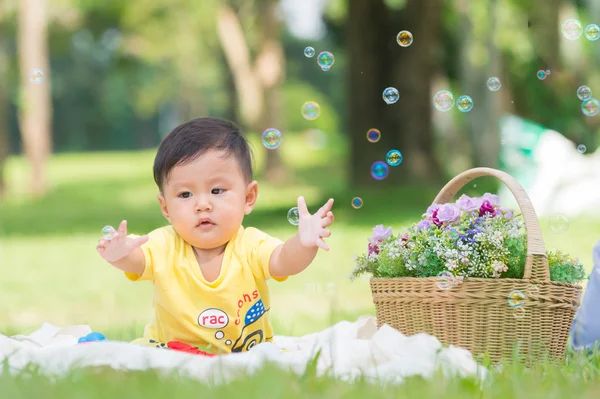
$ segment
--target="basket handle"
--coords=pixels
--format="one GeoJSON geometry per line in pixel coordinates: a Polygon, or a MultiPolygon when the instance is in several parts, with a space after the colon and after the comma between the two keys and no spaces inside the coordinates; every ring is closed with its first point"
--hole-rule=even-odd
{"type": "Polygon", "coordinates": [[[534,207],[525,190],[511,175],[502,171],[490,168],[482,167],[478,167],[462,172],[447,183],[435,198],[433,204],[444,204],[450,202],[459,190],[472,180],[479,177],[486,176],[496,177],[506,185],[515,197],[523,216],[527,233],[527,252],[525,269],[523,278],[550,281],[549,266],[541,230],[534,207]]]}

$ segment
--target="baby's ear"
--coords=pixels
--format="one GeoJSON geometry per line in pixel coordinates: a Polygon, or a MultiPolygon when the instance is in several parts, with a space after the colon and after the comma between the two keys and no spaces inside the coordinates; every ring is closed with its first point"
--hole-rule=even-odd
{"type": "Polygon", "coordinates": [[[163,216],[169,221],[170,221],[170,218],[166,204],[166,202],[163,194],[161,193],[160,192],[157,196],[163,216]]]}
{"type": "Polygon", "coordinates": [[[250,214],[254,207],[256,203],[258,195],[258,181],[252,181],[247,185],[245,201],[245,207],[244,211],[245,215],[250,214]]]}

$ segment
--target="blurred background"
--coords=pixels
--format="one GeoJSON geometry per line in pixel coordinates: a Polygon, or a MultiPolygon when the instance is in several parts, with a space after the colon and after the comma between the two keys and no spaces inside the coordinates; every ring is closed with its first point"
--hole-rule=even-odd
{"type": "MultiPolygon", "coordinates": [[[[348,281],[354,254],[366,251],[367,239],[376,223],[398,230],[416,221],[446,182],[455,175],[477,165],[499,168],[511,173],[531,193],[538,210],[547,248],[561,249],[581,259],[591,271],[591,247],[600,237],[598,157],[599,122],[594,101],[583,112],[578,87],[600,88],[600,32],[585,27],[600,22],[600,2],[593,0],[172,0],[2,0],[0,10],[0,333],[23,333],[48,322],[58,325],[88,324],[112,338],[129,339],[139,335],[151,312],[152,286],[131,282],[96,255],[95,247],[103,227],[127,219],[132,233],[144,234],[166,223],[159,210],[152,174],[153,156],[162,138],[178,124],[200,116],[228,117],[241,125],[253,145],[260,193],[258,207],[244,222],[285,240],[295,233],[285,216],[300,194],[305,196],[312,211],[333,196],[336,219],[329,241],[331,252],[321,252],[308,271],[283,283],[273,283],[273,321],[277,334],[301,334],[321,330],[335,321],[375,313],[367,280],[348,281]],[[370,166],[394,148],[402,152],[402,162],[383,180],[373,178],[370,166]],[[267,127],[280,130],[283,143],[275,150],[267,150],[260,139],[267,127]],[[441,89],[452,92],[457,105],[445,113],[432,100],[441,89]],[[318,63],[320,52],[331,52],[335,61],[326,72],[318,63]],[[303,103],[317,102],[320,112],[316,120],[303,113],[303,103]],[[389,105],[382,96],[387,87],[396,88],[400,97],[389,105]],[[577,19],[585,33],[573,36],[573,22],[563,31],[567,19],[577,19]],[[412,34],[411,43],[398,43],[397,34],[404,29],[412,34]],[[375,144],[366,139],[369,129],[378,129],[382,136],[375,144]],[[469,111],[457,100],[460,95],[469,95],[473,106],[469,111]],[[489,88],[489,78],[496,77],[502,87],[489,88]],[[352,198],[361,197],[363,206],[355,210],[352,198]],[[310,46],[316,54],[307,58],[304,50],[310,46]],[[560,228],[551,224],[559,211],[560,228]]],[[[470,195],[503,192],[497,181],[481,177],[463,190],[470,195]]]]}

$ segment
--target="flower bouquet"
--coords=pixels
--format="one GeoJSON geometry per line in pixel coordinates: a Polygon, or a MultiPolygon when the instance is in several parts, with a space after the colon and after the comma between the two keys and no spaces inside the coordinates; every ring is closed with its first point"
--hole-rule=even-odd
{"type": "Polygon", "coordinates": [[[356,267],[350,276],[371,275],[370,284],[378,325],[387,324],[408,335],[424,332],[435,336],[440,342],[466,348],[475,355],[487,354],[493,362],[511,357],[517,344],[521,355],[538,357],[547,356],[554,358],[563,356],[572,322],[579,303],[582,287],[576,283],[584,278],[583,266],[578,260],[558,251],[546,251],[538,220],[533,205],[522,186],[511,176],[504,172],[489,168],[474,168],[461,173],[445,185],[419,221],[397,234],[382,225],[375,226],[365,252],[355,257],[356,267]],[[493,176],[508,187],[517,200],[518,210],[503,209],[497,196],[487,193],[477,199],[462,195],[453,203],[454,196],[465,185],[480,176],[493,176]]]}
{"type": "MultiPolygon", "coordinates": [[[[452,287],[461,283],[465,277],[488,278],[523,278],[527,251],[527,237],[523,219],[513,211],[501,207],[498,196],[487,193],[480,197],[472,198],[463,194],[455,203],[437,204],[430,206],[419,221],[397,235],[392,234],[392,228],[379,225],[372,229],[373,235],[368,241],[367,252],[355,258],[356,266],[350,277],[355,278],[367,272],[374,277],[439,277],[438,285],[443,289],[452,287]]],[[[547,251],[551,281],[575,283],[585,279],[584,267],[580,262],[559,251],[547,251]]]]}

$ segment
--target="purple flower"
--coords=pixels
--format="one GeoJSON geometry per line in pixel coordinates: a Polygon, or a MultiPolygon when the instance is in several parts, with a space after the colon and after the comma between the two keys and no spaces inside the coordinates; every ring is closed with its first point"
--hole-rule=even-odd
{"type": "Polygon", "coordinates": [[[510,220],[511,219],[513,215],[511,210],[504,210],[504,218],[508,220],[510,220]]]}
{"type": "Polygon", "coordinates": [[[431,225],[431,221],[427,220],[422,220],[415,226],[414,230],[416,231],[429,228],[431,225]]]}
{"type": "Polygon", "coordinates": [[[491,215],[492,217],[496,216],[496,212],[494,206],[488,200],[484,200],[479,210],[479,216],[484,216],[486,213],[491,215]]]}
{"type": "Polygon", "coordinates": [[[493,206],[499,206],[500,202],[499,196],[490,193],[485,193],[481,198],[483,201],[487,200],[493,206]]]}
{"type": "Polygon", "coordinates": [[[425,214],[427,218],[431,217],[436,210],[439,209],[440,205],[438,204],[432,204],[432,205],[428,207],[425,214]]]}
{"type": "Polygon", "coordinates": [[[473,198],[466,196],[468,195],[463,194],[456,202],[456,206],[460,209],[467,212],[471,212],[479,209],[480,206],[482,201],[480,198],[473,198]]]}
{"type": "Polygon", "coordinates": [[[439,208],[435,208],[437,209],[434,209],[430,217],[430,220],[437,226],[441,226],[442,224],[442,222],[438,219],[437,215],[439,211],[439,208]]]}
{"type": "Polygon", "coordinates": [[[373,236],[369,241],[373,242],[376,241],[380,241],[386,239],[390,237],[392,233],[392,228],[390,227],[389,226],[386,230],[383,225],[377,225],[376,227],[372,229],[373,235],[373,236]]]}
{"type": "Polygon", "coordinates": [[[459,220],[461,213],[459,209],[455,205],[451,204],[443,204],[439,209],[437,213],[437,218],[440,222],[444,223],[448,222],[449,223],[455,222],[459,220]]]}

